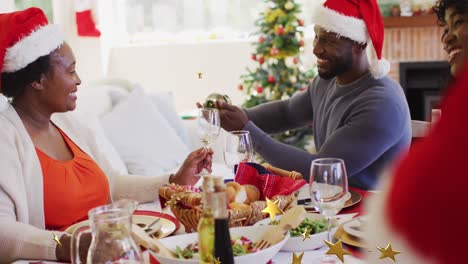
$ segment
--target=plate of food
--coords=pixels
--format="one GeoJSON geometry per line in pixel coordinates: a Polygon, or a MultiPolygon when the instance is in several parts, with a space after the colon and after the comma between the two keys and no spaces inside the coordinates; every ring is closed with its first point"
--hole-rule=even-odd
{"type": "MultiPolygon", "coordinates": [[[[256,251],[254,250],[255,244],[259,241],[266,230],[269,229],[269,226],[248,226],[244,227],[240,227],[230,228],[231,243],[233,244],[234,262],[237,263],[266,263],[273,258],[284,244],[289,238],[289,234],[286,235],[283,240],[265,249],[256,251]]],[[[169,258],[150,251],[150,254],[161,263],[168,264],[192,264],[199,263],[198,254],[198,233],[189,233],[187,234],[179,235],[160,239],[160,242],[166,246],[170,250],[176,254],[179,258],[169,258]]]]}
{"type": "MultiPolygon", "coordinates": [[[[162,213],[151,211],[138,210],[134,212],[132,219],[132,223],[146,229],[147,233],[156,238],[162,238],[166,237],[170,235],[177,230],[180,226],[179,221],[175,218],[169,215],[162,213]]],[[[88,225],[88,220],[85,220],[70,226],[63,231],[71,235],[77,228],[88,225]]]]}
{"type": "MultiPolygon", "coordinates": [[[[290,230],[290,238],[284,245],[281,249],[281,251],[294,252],[301,251],[314,250],[319,248],[325,245],[323,241],[327,239],[327,223],[325,217],[319,214],[307,213],[305,219],[301,222],[297,228],[290,230]],[[310,230],[310,236],[304,240],[304,234],[306,230],[310,230]]],[[[268,218],[257,222],[254,226],[266,226],[274,224],[277,224],[281,216],[277,216],[274,222],[268,218]]],[[[332,222],[332,228],[331,232],[333,233],[336,228],[338,222],[335,218],[332,222]]]]}

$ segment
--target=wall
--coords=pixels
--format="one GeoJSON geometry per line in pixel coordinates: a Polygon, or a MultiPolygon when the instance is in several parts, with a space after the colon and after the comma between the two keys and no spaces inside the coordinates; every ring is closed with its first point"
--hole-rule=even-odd
{"type": "Polygon", "coordinates": [[[447,60],[447,55],[440,40],[443,32],[443,28],[436,26],[430,26],[428,27],[411,27],[389,28],[385,28],[385,39],[383,51],[383,55],[391,64],[390,77],[399,82],[399,63],[402,62],[425,61],[443,61],[447,60]]]}
{"type": "MultiPolygon", "coordinates": [[[[246,67],[256,67],[256,62],[250,59],[254,48],[249,41],[216,41],[197,43],[150,45],[144,46],[131,46],[115,47],[111,49],[108,67],[108,76],[120,77],[139,82],[148,90],[157,91],[173,91],[176,99],[176,106],[179,111],[187,111],[195,108],[195,102],[202,102],[210,92],[216,92],[228,94],[235,104],[241,104],[244,99],[244,94],[237,89],[241,75],[246,73],[246,67]],[[198,72],[203,72],[203,79],[198,79],[198,72]]],[[[304,65],[311,65],[314,59],[312,54],[310,41],[308,41],[303,55],[304,65]]]]}

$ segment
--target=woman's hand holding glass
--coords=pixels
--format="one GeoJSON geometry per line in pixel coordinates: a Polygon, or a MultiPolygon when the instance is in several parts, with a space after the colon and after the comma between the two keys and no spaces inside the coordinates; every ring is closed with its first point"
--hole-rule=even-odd
{"type": "Polygon", "coordinates": [[[212,162],[213,150],[208,148],[203,147],[190,153],[181,166],[178,171],[174,176],[171,182],[181,185],[195,185],[200,178],[197,174],[201,173],[203,170],[207,170],[208,172],[212,172],[212,162]]]}

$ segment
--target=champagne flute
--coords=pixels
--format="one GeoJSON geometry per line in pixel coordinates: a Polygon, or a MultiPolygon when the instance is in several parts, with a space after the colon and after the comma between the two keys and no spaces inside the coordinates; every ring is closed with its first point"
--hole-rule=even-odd
{"type": "MultiPolygon", "coordinates": [[[[331,220],[343,207],[347,197],[346,196],[348,189],[347,175],[344,162],[343,160],[335,158],[320,158],[312,161],[310,173],[310,193],[315,209],[327,218],[327,240],[332,242],[331,227],[331,220]]],[[[322,263],[334,263],[333,257],[326,255],[322,261],[322,263]]]]}
{"type": "Polygon", "coordinates": [[[232,131],[227,134],[225,142],[223,151],[225,163],[229,167],[233,170],[234,166],[242,162],[253,162],[254,156],[254,152],[252,142],[249,131],[240,130],[238,131],[232,131]]]}
{"type": "Polygon", "coordinates": [[[218,109],[212,108],[200,108],[198,111],[198,132],[201,141],[206,149],[210,148],[211,144],[216,140],[220,133],[220,118],[218,109]]]}

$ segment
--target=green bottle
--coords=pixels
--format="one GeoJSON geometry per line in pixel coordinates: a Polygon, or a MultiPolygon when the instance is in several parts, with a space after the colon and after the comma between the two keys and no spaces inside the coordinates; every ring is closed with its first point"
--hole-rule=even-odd
{"type": "Polygon", "coordinates": [[[214,231],[215,229],[213,213],[213,205],[214,183],[212,176],[204,176],[203,179],[202,192],[202,196],[203,212],[198,224],[197,231],[198,231],[199,241],[198,248],[199,246],[200,264],[212,264],[214,257],[214,231]]]}

